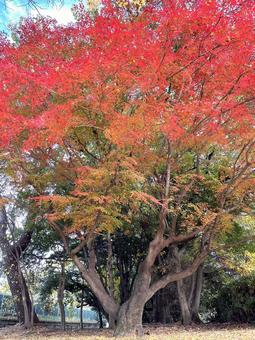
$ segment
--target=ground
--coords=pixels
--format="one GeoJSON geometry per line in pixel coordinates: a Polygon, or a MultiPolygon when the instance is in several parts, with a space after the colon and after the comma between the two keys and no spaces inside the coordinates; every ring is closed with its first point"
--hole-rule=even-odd
{"type": "MultiPolygon", "coordinates": [[[[255,326],[242,324],[243,325],[227,324],[213,325],[193,326],[185,328],[179,325],[163,327],[159,325],[145,327],[145,335],[143,340],[221,340],[255,340],[255,326]]],[[[12,327],[0,328],[0,339],[11,340],[47,340],[45,339],[54,340],[68,340],[72,339],[77,340],[108,340],[112,338],[112,332],[109,330],[96,330],[88,329],[81,331],[68,331],[64,332],[59,330],[51,330],[44,327],[37,326],[32,331],[25,330],[18,326],[10,326],[12,327]]],[[[127,337],[121,339],[129,340],[136,339],[135,337],[127,337]]]]}

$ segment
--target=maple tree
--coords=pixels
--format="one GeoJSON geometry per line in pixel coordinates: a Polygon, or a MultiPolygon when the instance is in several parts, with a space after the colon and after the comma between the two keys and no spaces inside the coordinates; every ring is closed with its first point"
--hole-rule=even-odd
{"type": "Polygon", "coordinates": [[[103,1],[100,9],[92,14],[86,11],[81,2],[74,6],[76,23],[63,27],[50,18],[25,19],[13,32],[15,44],[1,35],[0,145],[4,152],[3,157],[9,158],[9,172],[19,183],[33,188],[33,195],[39,203],[46,206],[48,220],[64,243],[67,252],[102,305],[105,311],[116,322],[116,335],[142,331],[142,316],[144,304],[159,290],[171,282],[182,280],[197,270],[209,252],[218,233],[231,225],[234,214],[244,210],[248,215],[254,192],[254,70],[254,3],[250,1],[168,1],[135,1],[117,2],[103,1]],[[140,264],[130,297],[121,306],[104,286],[97,272],[94,242],[98,234],[110,234],[122,227],[128,233],[134,232],[134,220],[147,211],[152,211],[157,218],[147,252],[140,264]],[[193,253],[189,253],[189,262],[185,269],[181,269],[181,260],[187,244],[193,244],[193,253]],[[87,262],[83,262],[79,256],[83,248],[87,250],[87,262]],[[176,266],[169,269],[168,258],[175,257],[176,266]],[[76,247],[70,248],[69,236],[77,241],[76,247]],[[156,262],[160,255],[164,260],[163,270],[156,262]]]}

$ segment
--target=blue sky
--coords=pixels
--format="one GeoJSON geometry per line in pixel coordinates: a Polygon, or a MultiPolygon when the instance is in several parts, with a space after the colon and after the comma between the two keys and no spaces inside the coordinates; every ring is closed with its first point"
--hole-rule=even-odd
{"type": "MultiPolygon", "coordinates": [[[[35,8],[26,5],[28,0],[0,0],[0,30],[8,32],[8,25],[17,23],[21,17],[31,16],[35,16],[38,14],[35,8]]],[[[50,16],[56,18],[59,23],[65,24],[73,20],[73,16],[71,10],[71,8],[76,1],[77,0],[63,0],[62,5],[60,1],[53,6],[48,4],[47,0],[34,0],[38,5],[38,9],[42,15],[50,16]]]]}

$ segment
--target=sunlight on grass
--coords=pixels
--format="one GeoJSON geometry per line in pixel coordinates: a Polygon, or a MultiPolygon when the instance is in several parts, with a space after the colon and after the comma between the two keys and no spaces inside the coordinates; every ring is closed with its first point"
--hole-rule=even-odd
{"type": "MultiPolygon", "coordinates": [[[[181,326],[145,328],[145,336],[141,339],[146,340],[219,340],[251,340],[255,339],[255,327],[238,325],[234,326],[226,325],[219,325],[211,327],[203,326],[199,327],[197,326],[187,328],[179,327],[181,326]]],[[[11,340],[44,340],[48,339],[53,340],[68,340],[72,339],[77,340],[105,340],[114,339],[110,330],[95,330],[73,331],[66,332],[50,330],[45,328],[36,328],[32,331],[27,331],[19,329],[10,328],[6,329],[0,329],[0,339],[11,340]]],[[[139,338],[128,336],[130,337],[120,338],[122,340],[134,340],[139,338]]]]}

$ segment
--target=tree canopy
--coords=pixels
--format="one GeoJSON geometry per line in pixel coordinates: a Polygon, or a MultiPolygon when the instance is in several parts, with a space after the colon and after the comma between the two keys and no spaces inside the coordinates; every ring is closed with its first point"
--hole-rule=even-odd
{"type": "Polygon", "coordinates": [[[1,54],[0,121],[0,143],[3,159],[7,162],[6,171],[19,187],[26,188],[35,203],[41,207],[41,217],[45,217],[63,242],[66,250],[106,312],[116,321],[116,334],[125,334],[140,329],[143,306],[156,292],[171,282],[181,280],[195,272],[215,245],[219,236],[233,225],[235,216],[239,214],[252,214],[254,199],[254,102],[255,98],[254,51],[254,2],[233,0],[221,1],[105,1],[88,12],[81,1],[74,6],[75,23],[63,27],[51,18],[24,19],[13,31],[14,42],[2,35],[0,43],[1,54]],[[120,230],[126,234],[144,234],[147,242],[128,301],[120,304],[103,284],[97,266],[96,238],[100,235],[106,238],[120,230]],[[87,256],[84,264],[80,255],[85,248],[87,256]],[[174,259],[175,266],[169,266],[170,259],[174,259]],[[163,262],[163,267],[157,262],[160,256],[163,262]]]}

